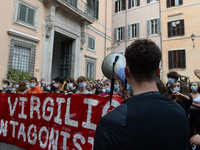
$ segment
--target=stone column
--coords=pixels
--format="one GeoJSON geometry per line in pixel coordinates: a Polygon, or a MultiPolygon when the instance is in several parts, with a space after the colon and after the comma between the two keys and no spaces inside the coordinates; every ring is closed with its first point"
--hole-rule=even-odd
{"type": "Polygon", "coordinates": [[[44,31],[45,35],[44,33],[43,49],[42,58],[41,75],[41,78],[45,78],[47,84],[51,83],[51,78],[52,64],[53,52],[54,36],[54,31],[53,27],[54,23],[50,21],[43,21],[42,24],[44,31]]]}

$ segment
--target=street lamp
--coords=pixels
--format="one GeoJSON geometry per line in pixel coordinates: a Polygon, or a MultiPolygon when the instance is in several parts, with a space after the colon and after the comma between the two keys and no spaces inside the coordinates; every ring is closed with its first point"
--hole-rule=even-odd
{"type": "Polygon", "coordinates": [[[193,47],[195,47],[194,41],[195,37],[195,36],[192,32],[191,38],[193,43],[193,47]]]}
{"type": "Polygon", "coordinates": [[[119,46],[109,47],[108,46],[107,50],[111,50],[115,48],[119,47],[120,43],[121,40],[119,40],[121,39],[117,40],[117,45],[119,46]]]}

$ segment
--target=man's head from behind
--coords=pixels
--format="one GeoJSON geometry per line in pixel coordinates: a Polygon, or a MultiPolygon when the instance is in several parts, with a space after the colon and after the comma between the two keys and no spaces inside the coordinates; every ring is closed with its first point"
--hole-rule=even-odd
{"type": "Polygon", "coordinates": [[[159,65],[162,55],[160,50],[158,46],[152,41],[147,39],[142,39],[144,40],[137,40],[127,47],[125,53],[126,61],[127,65],[125,69],[126,76],[128,77],[132,76],[135,81],[140,84],[142,82],[151,82],[155,81],[157,72],[159,67],[159,65]]]}

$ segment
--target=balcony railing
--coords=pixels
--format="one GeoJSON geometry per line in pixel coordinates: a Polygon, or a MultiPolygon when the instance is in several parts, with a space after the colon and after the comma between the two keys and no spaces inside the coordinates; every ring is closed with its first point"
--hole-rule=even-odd
{"type": "Polygon", "coordinates": [[[94,18],[95,12],[94,14],[94,9],[90,8],[86,3],[81,0],[67,0],[65,1],[71,4],[71,5],[77,8],[83,12],[87,15],[92,18],[94,18]]]}

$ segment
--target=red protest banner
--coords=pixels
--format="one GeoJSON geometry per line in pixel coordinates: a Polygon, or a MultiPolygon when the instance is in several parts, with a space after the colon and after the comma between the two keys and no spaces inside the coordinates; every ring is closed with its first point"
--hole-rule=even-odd
{"type": "Polygon", "coordinates": [[[102,97],[93,95],[89,96],[82,94],[65,95],[63,94],[33,94],[35,95],[27,94],[0,94],[0,141],[10,143],[26,149],[35,150],[41,149],[66,150],[76,149],[91,150],[93,145],[95,130],[99,120],[103,116],[111,110],[121,104],[124,101],[118,96],[113,96],[112,105],[111,109],[110,106],[109,97],[107,98],[102,97]]]}

